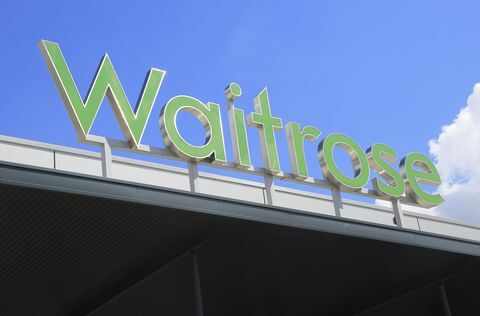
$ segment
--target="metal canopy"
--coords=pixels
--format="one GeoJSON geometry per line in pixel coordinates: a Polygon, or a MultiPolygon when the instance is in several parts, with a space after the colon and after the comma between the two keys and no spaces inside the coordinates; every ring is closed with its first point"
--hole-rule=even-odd
{"type": "Polygon", "coordinates": [[[475,307],[474,293],[480,291],[478,266],[479,244],[471,241],[326,216],[314,215],[293,210],[170,190],[166,190],[124,182],[31,168],[10,164],[1,164],[0,172],[0,314],[116,315],[121,314],[138,314],[221,315],[232,312],[239,314],[289,315],[296,314],[349,315],[360,313],[366,315],[399,314],[407,310],[410,314],[437,315],[449,310],[460,313],[475,307]]]}

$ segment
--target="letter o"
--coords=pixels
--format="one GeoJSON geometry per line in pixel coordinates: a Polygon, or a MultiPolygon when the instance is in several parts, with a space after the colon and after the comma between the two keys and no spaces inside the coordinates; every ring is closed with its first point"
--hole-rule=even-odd
{"type": "Polygon", "coordinates": [[[363,188],[368,183],[370,176],[370,171],[367,157],[360,146],[350,137],[340,134],[333,133],[327,136],[318,146],[318,157],[322,172],[325,178],[333,184],[346,190],[352,191],[363,188]],[[346,151],[350,157],[352,162],[352,166],[354,170],[354,177],[350,177],[344,174],[337,166],[334,159],[333,151],[336,146],[338,146],[346,151]]]}

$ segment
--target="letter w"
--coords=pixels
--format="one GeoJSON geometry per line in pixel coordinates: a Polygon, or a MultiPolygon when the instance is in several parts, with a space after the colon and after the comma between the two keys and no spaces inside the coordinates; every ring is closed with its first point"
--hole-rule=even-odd
{"type": "Polygon", "coordinates": [[[159,89],[162,83],[165,71],[153,68],[148,73],[134,112],[121,85],[108,55],[104,54],[85,101],[83,101],[80,95],[58,44],[53,42],[42,40],[39,45],[47,65],[78,134],[82,139],[86,139],[92,126],[97,112],[106,94],[126,138],[134,148],[139,146],[144,131],[159,89]]]}

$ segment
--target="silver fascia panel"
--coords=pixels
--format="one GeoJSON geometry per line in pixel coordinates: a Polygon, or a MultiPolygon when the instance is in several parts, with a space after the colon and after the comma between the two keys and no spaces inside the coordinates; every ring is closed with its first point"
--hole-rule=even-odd
{"type": "MultiPolygon", "coordinates": [[[[12,163],[55,170],[89,176],[102,176],[102,170],[100,154],[93,152],[4,136],[0,136],[0,162],[12,163]]],[[[112,167],[112,178],[119,180],[163,188],[169,188],[186,191],[190,191],[188,169],[114,156],[112,167]]],[[[222,176],[210,173],[200,172],[200,188],[199,193],[235,200],[266,204],[263,183],[222,176]]],[[[480,225],[462,222],[413,212],[404,211],[406,229],[420,231],[471,240],[480,241],[480,225]]],[[[276,186],[275,191],[276,196],[274,206],[297,210],[304,213],[335,216],[335,212],[331,196],[276,186]]],[[[344,218],[395,227],[393,211],[387,207],[350,200],[342,198],[343,205],[340,214],[344,218]]]]}

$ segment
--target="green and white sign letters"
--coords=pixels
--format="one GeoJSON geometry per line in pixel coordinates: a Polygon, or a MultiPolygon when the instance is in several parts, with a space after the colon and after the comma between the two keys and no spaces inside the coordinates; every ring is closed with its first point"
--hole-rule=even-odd
{"type": "MultiPolygon", "coordinates": [[[[372,189],[379,197],[395,199],[407,195],[420,206],[428,208],[438,205],[444,201],[440,195],[426,191],[425,186],[439,186],[441,182],[440,176],[433,163],[425,156],[419,153],[410,153],[399,162],[398,168],[393,167],[398,159],[395,150],[385,144],[374,144],[365,151],[361,147],[355,140],[342,134],[334,133],[323,138],[318,144],[318,157],[320,168],[326,180],[342,191],[353,192],[364,189],[371,180],[372,189]],[[350,158],[353,169],[353,176],[344,173],[336,163],[334,153],[336,148],[344,150],[350,158]],[[371,169],[377,174],[371,177],[371,169]]],[[[41,51],[79,137],[83,140],[87,139],[95,118],[103,99],[107,96],[125,136],[132,150],[138,149],[155,100],[165,75],[165,71],[153,68],[148,73],[136,107],[132,109],[108,55],[104,55],[85,100],[82,99],[58,44],[53,42],[41,40],[40,45],[41,51]]],[[[225,90],[228,106],[228,121],[231,138],[235,168],[247,170],[256,170],[251,161],[249,143],[247,133],[247,125],[258,129],[263,161],[263,169],[266,174],[279,177],[283,174],[281,167],[277,148],[276,133],[285,128],[293,177],[299,181],[307,181],[311,179],[307,166],[304,145],[305,141],[316,141],[322,133],[315,126],[302,126],[295,122],[283,123],[281,119],[272,114],[267,88],[263,89],[254,99],[254,111],[246,116],[244,111],[235,107],[234,102],[242,93],[241,86],[232,82],[225,90]]],[[[224,165],[228,164],[221,115],[220,104],[201,101],[191,96],[179,95],[170,99],[161,111],[159,119],[160,130],[165,144],[175,155],[185,160],[194,162],[205,161],[214,165],[224,165]],[[205,141],[203,145],[196,146],[188,142],[181,134],[177,126],[177,117],[182,110],[191,113],[201,122],[205,131],[205,141]]]]}

